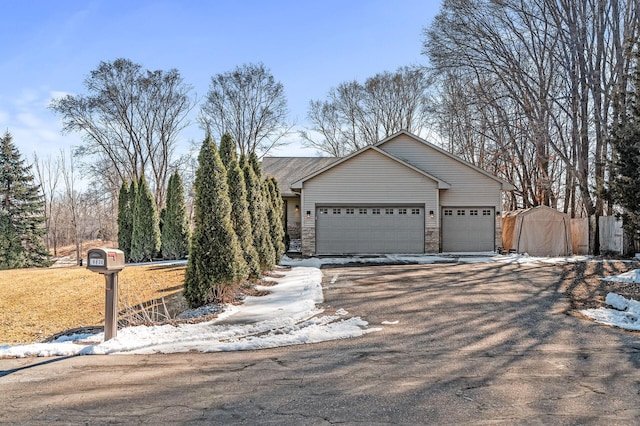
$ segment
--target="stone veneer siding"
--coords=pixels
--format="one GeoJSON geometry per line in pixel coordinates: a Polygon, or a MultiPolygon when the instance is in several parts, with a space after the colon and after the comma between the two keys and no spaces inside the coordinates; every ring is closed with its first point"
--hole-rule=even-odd
{"type": "Polygon", "coordinates": [[[300,224],[298,223],[288,223],[287,226],[287,232],[289,236],[290,239],[300,239],[301,237],[301,233],[300,224]]]}
{"type": "Polygon", "coordinates": [[[315,255],[316,240],[315,239],[315,227],[304,226],[302,229],[302,254],[305,256],[311,256],[315,255]]]}
{"type": "Polygon", "coordinates": [[[436,227],[425,227],[425,253],[438,253],[440,250],[440,229],[436,227]]]}

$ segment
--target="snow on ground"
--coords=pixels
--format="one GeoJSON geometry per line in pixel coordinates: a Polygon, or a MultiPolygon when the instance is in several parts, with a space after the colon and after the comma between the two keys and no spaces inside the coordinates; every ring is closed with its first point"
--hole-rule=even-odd
{"type": "MultiPolygon", "coordinates": [[[[594,260],[587,256],[576,256],[547,258],[516,254],[502,255],[490,253],[445,253],[438,255],[380,255],[292,259],[285,256],[281,265],[292,267],[289,271],[283,272],[284,278],[265,278],[278,282],[275,286],[263,287],[258,285],[259,290],[269,290],[269,295],[258,297],[247,297],[241,306],[227,305],[215,320],[194,324],[130,327],[119,330],[116,338],[103,342],[105,333],[64,336],[50,343],[9,346],[0,346],[0,357],[55,356],[102,354],[122,354],[175,353],[193,351],[207,352],[257,349],[308,343],[360,336],[381,328],[368,328],[368,323],[358,317],[346,318],[349,313],[340,308],[332,315],[322,315],[323,311],[316,306],[324,300],[321,286],[322,274],[319,268],[325,265],[344,265],[352,263],[383,264],[485,263],[544,264],[574,263],[594,260]]],[[[612,293],[607,296],[607,303],[614,309],[606,308],[583,310],[584,314],[599,322],[629,329],[640,330],[640,303],[612,293]]],[[[611,281],[640,283],[640,269],[605,279],[611,281]]],[[[190,317],[209,314],[211,309],[191,313],[190,317]]],[[[383,325],[396,325],[399,321],[384,321],[383,325]]]]}
{"type": "Polygon", "coordinates": [[[241,306],[225,306],[225,311],[212,321],[193,324],[130,327],[119,330],[116,338],[103,342],[105,333],[63,336],[53,342],[12,346],[0,346],[0,357],[55,356],[102,354],[124,354],[173,353],[193,351],[207,352],[257,349],[308,343],[360,336],[381,329],[367,327],[368,323],[359,317],[345,318],[349,313],[341,309],[332,315],[320,315],[324,312],[315,305],[323,301],[321,284],[322,274],[318,268],[297,267],[283,273],[284,277],[276,279],[277,285],[257,288],[270,291],[269,295],[258,297],[247,297],[241,306]]]}
{"type": "Polygon", "coordinates": [[[640,269],[632,270],[615,276],[603,278],[600,280],[604,281],[608,281],[626,283],[640,283],[640,269]]]}
{"type": "MultiPolygon", "coordinates": [[[[604,307],[593,309],[581,310],[583,314],[599,323],[630,330],[640,330],[640,302],[631,299],[627,299],[622,296],[615,293],[609,293],[606,297],[605,301],[610,308],[604,307]]],[[[608,281],[626,283],[633,283],[640,284],[640,269],[636,269],[612,277],[602,278],[603,281],[608,281]]]]}
{"type": "Polygon", "coordinates": [[[388,254],[336,257],[290,258],[285,256],[282,262],[283,265],[294,266],[303,266],[319,268],[328,265],[345,265],[351,263],[384,264],[396,263],[401,264],[425,264],[448,263],[506,263],[529,264],[543,263],[554,264],[572,263],[583,262],[591,258],[587,256],[545,257],[537,257],[524,254],[516,254],[500,255],[492,252],[484,253],[444,253],[437,255],[418,254],[414,255],[408,254],[404,255],[388,254]]]}

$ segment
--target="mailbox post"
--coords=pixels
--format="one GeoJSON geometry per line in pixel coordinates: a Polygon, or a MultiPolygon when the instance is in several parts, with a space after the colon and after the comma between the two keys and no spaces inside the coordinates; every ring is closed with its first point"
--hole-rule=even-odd
{"type": "Polygon", "coordinates": [[[105,337],[105,341],[109,340],[117,335],[118,295],[118,272],[125,268],[124,252],[116,249],[98,248],[93,248],[88,251],[87,258],[87,269],[101,274],[105,276],[106,285],[105,290],[105,325],[104,329],[105,337]]]}

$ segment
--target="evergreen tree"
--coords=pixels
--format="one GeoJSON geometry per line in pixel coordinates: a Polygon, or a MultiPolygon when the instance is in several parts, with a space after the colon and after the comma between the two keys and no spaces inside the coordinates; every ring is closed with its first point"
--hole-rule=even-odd
{"type": "Polygon", "coordinates": [[[227,301],[233,296],[238,282],[247,277],[247,266],[242,255],[242,251],[230,219],[231,213],[231,204],[228,193],[227,174],[214,143],[208,136],[204,141],[198,157],[199,166],[196,173],[195,188],[195,224],[191,242],[191,250],[185,275],[184,294],[190,306],[195,307],[211,302],[227,301]]]}
{"type": "Polygon", "coordinates": [[[622,119],[617,131],[611,139],[615,154],[612,170],[613,177],[609,191],[610,196],[616,204],[622,208],[622,212],[619,216],[623,218],[623,226],[629,238],[629,246],[625,251],[630,252],[635,251],[632,245],[640,230],[640,68],[637,68],[634,78],[635,91],[629,94],[628,110],[621,113],[622,119]]]}
{"type": "Polygon", "coordinates": [[[236,157],[236,153],[235,142],[230,135],[226,134],[222,137],[221,145],[221,160],[226,161],[227,175],[227,181],[229,189],[229,195],[232,207],[231,216],[232,224],[237,236],[243,252],[244,258],[249,269],[249,277],[253,279],[259,278],[261,272],[258,252],[254,244],[253,235],[253,228],[247,200],[247,193],[244,176],[236,157]]]}
{"type": "Polygon", "coordinates": [[[48,266],[48,255],[43,243],[43,237],[46,232],[44,225],[44,201],[33,181],[33,176],[30,172],[30,166],[25,166],[17,148],[13,143],[11,135],[7,132],[0,140],[0,269],[8,269],[39,266],[48,266]]]}
{"type": "Polygon", "coordinates": [[[118,226],[118,248],[123,251],[125,259],[130,259],[131,247],[131,241],[133,229],[133,202],[135,199],[135,195],[133,192],[133,183],[131,186],[124,180],[120,189],[118,200],[118,216],[117,220],[118,226]]]}
{"type": "Polygon", "coordinates": [[[229,170],[232,163],[237,161],[236,148],[236,144],[234,139],[229,133],[225,133],[222,137],[220,143],[219,155],[222,162],[226,169],[229,170]]]}
{"type": "Polygon", "coordinates": [[[260,266],[263,271],[272,269],[275,264],[275,251],[271,239],[267,214],[268,207],[267,202],[264,198],[260,181],[256,175],[249,161],[245,161],[243,165],[243,171],[246,185],[248,206],[252,224],[254,244],[258,253],[260,266]]]}
{"type": "Polygon", "coordinates": [[[131,247],[131,260],[135,262],[147,261],[151,261],[160,249],[160,240],[159,217],[156,205],[148,186],[144,175],[139,178],[133,212],[133,225],[131,247]]]}
{"type": "Polygon", "coordinates": [[[162,253],[164,258],[175,259],[182,259],[188,254],[189,238],[189,225],[186,211],[183,182],[177,171],[170,178],[168,183],[167,202],[164,212],[164,222],[161,235],[162,245],[162,253]]]}
{"type": "MultiPolygon", "coordinates": [[[[133,179],[129,187],[129,202],[131,218],[131,242],[133,237],[134,221],[135,210],[136,206],[136,201],[138,194],[138,180],[133,179]]],[[[131,246],[130,244],[129,256],[127,261],[132,261],[131,254],[131,246]]]]}
{"type": "Polygon", "coordinates": [[[275,261],[277,265],[280,262],[285,253],[285,246],[284,242],[285,238],[285,230],[283,221],[284,209],[284,205],[277,181],[274,177],[269,177],[265,179],[271,205],[271,214],[269,218],[271,238],[272,240],[275,252],[275,261]]]}
{"type": "Polygon", "coordinates": [[[251,166],[259,181],[262,181],[262,170],[257,154],[253,151],[249,156],[249,162],[251,166]]]}

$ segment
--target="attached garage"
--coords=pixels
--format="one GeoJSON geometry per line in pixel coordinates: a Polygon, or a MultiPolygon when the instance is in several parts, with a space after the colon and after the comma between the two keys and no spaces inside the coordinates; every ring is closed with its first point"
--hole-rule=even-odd
{"type": "Polygon", "coordinates": [[[425,218],[423,206],[415,205],[410,206],[384,205],[371,206],[367,205],[335,206],[317,206],[316,213],[316,254],[337,254],[408,253],[424,253],[425,218]]]}
{"type": "Polygon", "coordinates": [[[502,207],[502,191],[514,190],[513,186],[444,150],[410,133],[402,131],[374,145],[370,145],[347,156],[332,161],[319,168],[307,168],[307,164],[320,164],[307,159],[283,158],[264,158],[263,163],[263,174],[274,176],[287,187],[287,196],[300,218],[296,229],[300,229],[301,253],[306,255],[463,252],[489,252],[501,245],[501,222],[494,219],[502,207]]]}
{"type": "Polygon", "coordinates": [[[476,252],[491,251],[495,250],[495,207],[443,207],[441,216],[442,220],[442,252],[476,252]]]}

